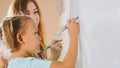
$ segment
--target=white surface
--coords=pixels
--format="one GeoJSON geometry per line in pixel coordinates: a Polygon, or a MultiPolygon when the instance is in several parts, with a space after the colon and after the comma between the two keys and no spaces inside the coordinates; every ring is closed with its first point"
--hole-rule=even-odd
{"type": "MultiPolygon", "coordinates": [[[[69,14],[72,16],[76,16],[76,12],[78,14],[80,18],[81,28],[81,37],[82,51],[82,68],[120,68],[120,0],[71,0],[72,6],[70,12],[72,11],[73,12],[69,14]],[[75,9],[78,8],[77,10],[75,9]],[[77,4],[77,8],[76,6],[77,4]],[[77,12],[78,11],[80,12],[77,12]]],[[[77,66],[77,68],[80,68],[81,63],[78,63],[77,66]]],[[[80,62],[81,62],[81,61],[77,61],[80,62]]]]}
{"type": "Polygon", "coordinates": [[[81,39],[82,39],[83,59],[83,68],[120,68],[120,41],[119,43],[120,35],[120,14],[119,16],[120,8],[120,0],[80,0],[79,5],[80,15],[82,25],[80,26],[83,26],[83,31],[81,39]]]}

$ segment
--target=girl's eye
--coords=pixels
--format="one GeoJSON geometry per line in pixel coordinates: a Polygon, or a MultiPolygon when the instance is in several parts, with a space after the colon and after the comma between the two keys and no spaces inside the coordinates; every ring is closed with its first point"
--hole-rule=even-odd
{"type": "Polygon", "coordinates": [[[38,31],[34,33],[34,34],[38,34],[38,31]]]}

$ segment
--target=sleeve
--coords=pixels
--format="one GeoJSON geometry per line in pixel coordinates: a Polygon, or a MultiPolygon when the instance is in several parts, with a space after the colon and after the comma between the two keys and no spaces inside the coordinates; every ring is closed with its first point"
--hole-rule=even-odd
{"type": "Polygon", "coordinates": [[[52,61],[43,60],[37,59],[33,59],[29,61],[28,68],[50,68],[50,66],[52,62],[52,61]]]}

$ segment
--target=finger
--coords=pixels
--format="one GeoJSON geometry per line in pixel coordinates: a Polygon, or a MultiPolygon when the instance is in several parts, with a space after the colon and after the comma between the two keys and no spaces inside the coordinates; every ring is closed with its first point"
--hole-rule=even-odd
{"type": "Polygon", "coordinates": [[[54,38],[51,43],[57,42],[56,41],[54,38]]]}
{"type": "Polygon", "coordinates": [[[62,44],[60,44],[59,47],[61,50],[63,48],[62,44]]]}
{"type": "Polygon", "coordinates": [[[53,48],[57,45],[58,42],[59,44],[62,40],[63,39],[59,40],[53,40],[52,44],[50,44],[50,47],[53,48]]]}
{"type": "Polygon", "coordinates": [[[54,46],[57,47],[62,47],[62,44],[60,43],[58,43],[54,46]]]}
{"type": "Polygon", "coordinates": [[[76,21],[76,24],[78,24],[80,23],[76,21]]]}
{"type": "Polygon", "coordinates": [[[52,46],[51,49],[53,49],[58,50],[56,49],[60,48],[61,43],[59,42],[58,42],[52,46]]]}
{"type": "Polygon", "coordinates": [[[61,39],[62,40],[58,40],[55,42],[61,42],[63,40],[61,39]]]}
{"type": "Polygon", "coordinates": [[[59,44],[57,43],[50,45],[51,49],[55,49],[55,47],[59,44]]]}
{"type": "Polygon", "coordinates": [[[53,45],[54,44],[59,40],[54,40],[56,39],[52,40],[51,44],[53,45]]]}
{"type": "Polygon", "coordinates": [[[56,47],[58,47],[60,43],[61,42],[57,42],[57,43],[53,45],[56,47]]]}
{"type": "Polygon", "coordinates": [[[75,18],[72,18],[71,21],[71,23],[75,23],[75,18]]]}
{"type": "Polygon", "coordinates": [[[67,24],[71,23],[71,19],[70,18],[67,22],[67,24]]]}
{"type": "Polygon", "coordinates": [[[62,44],[60,43],[58,43],[58,46],[57,44],[56,49],[61,50],[62,48],[62,44]]]}

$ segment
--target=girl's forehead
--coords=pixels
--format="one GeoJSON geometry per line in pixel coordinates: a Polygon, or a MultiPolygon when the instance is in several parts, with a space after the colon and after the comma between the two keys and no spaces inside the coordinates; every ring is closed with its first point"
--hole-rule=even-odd
{"type": "Polygon", "coordinates": [[[27,22],[30,27],[37,28],[37,27],[36,23],[32,20],[31,20],[27,21],[27,22]]]}

